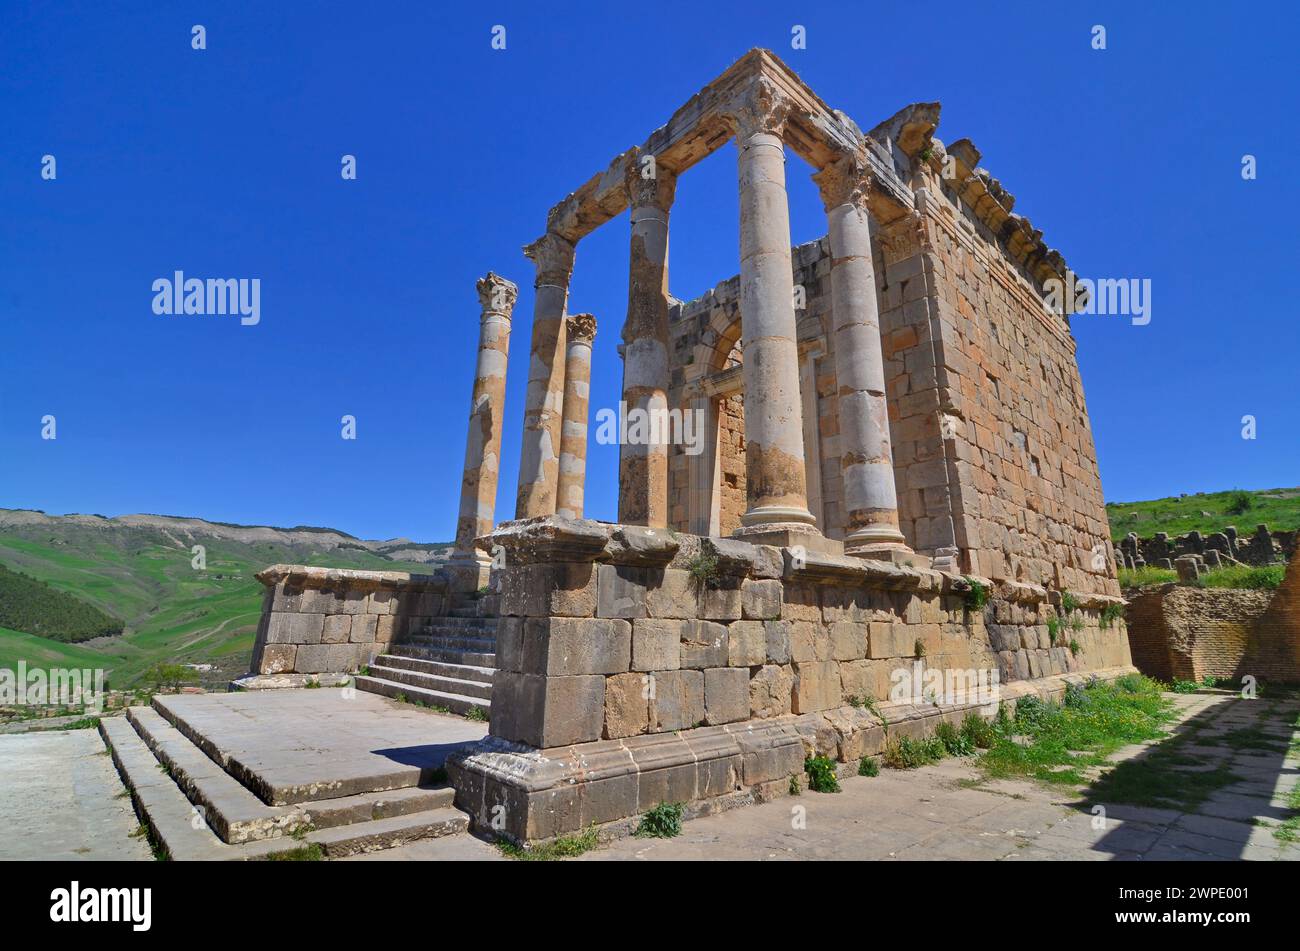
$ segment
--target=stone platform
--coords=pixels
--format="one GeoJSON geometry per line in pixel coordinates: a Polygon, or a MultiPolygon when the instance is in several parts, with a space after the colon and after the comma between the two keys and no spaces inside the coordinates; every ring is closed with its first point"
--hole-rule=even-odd
{"type": "Polygon", "coordinates": [[[113,761],[158,849],[175,859],[240,860],[303,852],[313,857],[338,857],[376,851],[413,841],[465,831],[469,817],[453,805],[454,794],[441,767],[450,754],[475,744],[487,731],[483,725],[354,690],[321,688],[222,694],[155,696],[152,706],[131,707],[125,716],[103,719],[100,729],[113,761]]]}

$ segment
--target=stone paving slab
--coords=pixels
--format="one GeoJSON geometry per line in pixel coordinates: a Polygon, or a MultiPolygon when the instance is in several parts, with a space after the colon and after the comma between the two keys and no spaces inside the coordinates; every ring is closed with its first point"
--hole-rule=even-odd
{"type": "Polygon", "coordinates": [[[0,736],[0,860],[152,860],[151,850],[144,837],[132,837],[139,824],[130,801],[98,733],[93,728],[60,732],[40,732],[0,736]]]}
{"type": "Polygon", "coordinates": [[[281,804],[413,786],[441,767],[449,754],[486,736],[487,724],[434,712],[351,689],[314,689],[155,697],[155,707],[183,733],[270,803],[281,804]]]}

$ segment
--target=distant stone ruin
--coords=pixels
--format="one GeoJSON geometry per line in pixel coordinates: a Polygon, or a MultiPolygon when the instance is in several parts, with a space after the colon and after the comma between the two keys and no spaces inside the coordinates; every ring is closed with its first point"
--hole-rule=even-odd
{"type": "Polygon", "coordinates": [[[1270,532],[1267,525],[1259,524],[1252,535],[1242,537],[1235,526],[1228,526],[1223,531],[1204,535],[1196,530],[1171,540],[1163,531],[1143,540],[1131,531],[1119,544],[1114,558],[1121,566],[1131,569],[1149,566],[1176,570],[1178,559],[1188,557],[1211,568],[1233,563],[1261,566],[1289,559],[1294,555],[1298,533],[1294,531],[1270,532]]]}

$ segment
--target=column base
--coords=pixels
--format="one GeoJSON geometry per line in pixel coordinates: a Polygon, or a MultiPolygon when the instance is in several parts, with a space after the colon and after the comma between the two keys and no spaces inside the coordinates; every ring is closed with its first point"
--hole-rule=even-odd
{"type": "Polygon", "coordinates": [[[799,546],[811,551],[832,554],[843,554],[843,543],[838,540],[826,538],[815,525],[801,522],[771,522],[751,525],[743,525],[732,533],[731,537],[748,543],[784,547],[799,546]]]}
{"type": "Polygon", "coordinates": [[[844,554],[867,560],[876,560],[889,562],[896,565],[918,568],[931,568],[932,564],[930,557],[916,552],[904,545],[873,545],[851,548],[846,546],[844,554]]]}

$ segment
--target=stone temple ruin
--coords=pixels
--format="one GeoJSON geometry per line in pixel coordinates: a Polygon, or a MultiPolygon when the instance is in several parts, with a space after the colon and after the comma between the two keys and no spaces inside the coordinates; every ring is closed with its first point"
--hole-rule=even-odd
{"type": "Polygon", "coordinates": [[[939,104],[914,104],[864,134],[766,50],[751,50],[639,145],[623,153],[550,211],[542,236],[526,247],[536,285],[515,520],[495,522],[507,354],[517,287],[491,272],[478,283],[483,313],[454,561],[430,577],[275,565],[260,576],[269,589],[249,684],[358,671],[357,688],[491,715],[488,738],[448,760],[457,805],[483,827],[522,842],[634,817],[661,802],[688,802],[694,812],[785,794],[814,752],[849,763],[880,752],[886,735],[921,735],[976,708],[991,715],[989,684],[999,699],[1060,693],[1069,682],[1133,671],[1095,456],[1069,325],[1044,303],[1044,283],[1067,270],[965,138],[946,146],[935,137],[939,104]],[[703,424],[704,451],[693,456],[664,438],[621,446],[617,524],[582,517],[594,317],[568,313],[568,287],[581,239],[628,208],[631,221],[628,312],[622,329],[623,395],[629,409],[694,411],[703,424]],[[734,139],[740,196],[740,273],[693,302],[674,300],[668,286],[669,223],[677,177],[734,139]],[[790,249],[785,147],[812,166],[827,212],[827,238],[790,249]]]}

